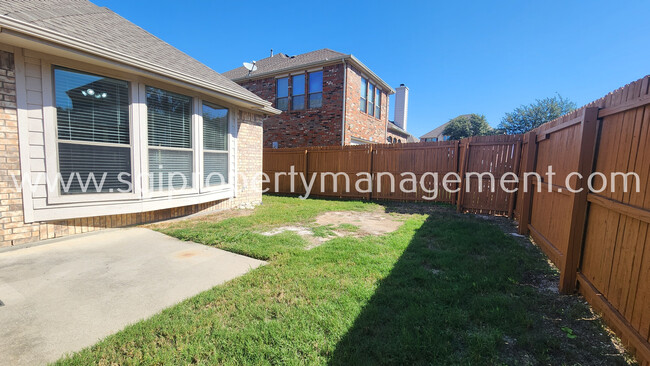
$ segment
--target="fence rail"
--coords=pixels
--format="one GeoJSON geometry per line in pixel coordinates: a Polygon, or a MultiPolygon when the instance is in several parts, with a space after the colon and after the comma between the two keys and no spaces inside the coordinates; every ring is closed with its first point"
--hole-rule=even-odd
{"type": "MultiPolygon", "coordinates": [[[[396,175],[412,171],[418,179],[428,172],[436,172],[441,176],[450,172],[457,172],[462,178],[450,188],[464,187],[469,184],[469,191],[462,189],[457,193],[441,193],[434,201],[456,204],[458,211],[513,216],[518,220],[520,233],[529,234],[561,272],[559,287],[562,293],[580,292],[614,329],[631,351],[635,352],[643,366],[650,365],[650,75],[615,91],[569,114],[543,125],[524,135],[476,137],[462,140],[428,143],[264,150],[264,171],[271,176],[278,172],[287,172],[290,166],[307,175],[326,172],[368,173],[371,177],[369,191],[340,193],[334,190],[333,182],[313,187],[313,195],[365,199],[420,201],[435,182],[425,179],[423,186],[409,192],[387,191],[380,188],[391,184],[390,179],[379,174],[384,171],[396,175]],[[491,173],[498,177],[514,173],[519,177],[517,194],[498,187],[495,192],[478,185],[479,179],[465,176],[467,172],[491,173]],[[641,187],[639,193],[632,189],[635,181],[610,181],[606,191],[597,190],[613,172],[635,172],[641,187]],[[593,179],[593,189],[588,189],[587,178],[594,172],[603,173],[593,179]],[[541,180],[525,179],[525,173],[539,173],[541,180]],[[553,167],[554,175],[552,181],[545,175],[549,166],[553,167]],[[581,193],[571,191],[582,188],[581,193]]],[[[265,184],[272,192],[290,194],[290,179],[281,177],[277,187],[265,184]]],[[[300,182],[296,192],[303,194],[306,188],[300,182]]],[[[337,179],[338,187],[345,183],[342,179],[337,179]]],[[[510,183],[508,190],[516,184],[510,183]]]]}
{"type": "MultiPolygon", "coordinates": [[[[455,141],[413,143],[405,144],[385,144],[275,149],[264,149],[264,172],[272,179],[262,187],[272,193],[287,194],[305,194],[306,188],[300,176],[285,174],[291,172],[302,173],[307,183],[313,180],[310,196],[383,200],[444,202],[456,205],[459,211],[513,216],[516,196],[503,190],[496,181],[494,191],[487,186],[491,181],[484,182],[479,191],[477,176],[463,177],[464,172],[492,173],[497,179],[507,173],[516,174],[519,165],[522,135],[476,137],[455,141]],[[461,178],[461,182],[452,182],[448,184],[449,189],[444,189],[442,178],[448,173],[457,173],[461,178]],[[464,185],[471,187],[470,192],[463,192],[464,185]],[[348,175],[331,176],[327,173],[340,173],[348,175]],[[438,173],[437,180],[430,173],[438,173]],[[451,192],[460,189],[458,193],[451,192]]],[[[508,189],[514,188],[514,184],[509,184],[508,189]]]]}

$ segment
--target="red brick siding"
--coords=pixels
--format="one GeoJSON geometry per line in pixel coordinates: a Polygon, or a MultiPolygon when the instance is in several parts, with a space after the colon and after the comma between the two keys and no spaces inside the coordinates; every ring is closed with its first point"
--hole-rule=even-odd
{"type": "Polygon", "coordinates": [[[262,171],[262,116],[240,112],[238,116],[237,173],[246,176],[248,180],[237,178],[237,198],[222,200],[187,206],[147,212],[82,218],[26,224],[24,220],[22,194],[13,183],[14,176],[20,186],[21,174],[20,165],[14,57],[12,53],[0,51],[0,247],[16,245],[40,240],[93,231],[106,228],[130,226],[182,216],[205,211],[216,211],[242,206],[249,206],[261,203],[261,183],[256,187],[252,186],[252,177],[262,171]]]}
{"type": "Polygon", "coordinates": [[[381,111],[381,118],[378,119],[360,111],[360,99],[361,73],[352,66],[348,66],[347,79],[346,106],[346,120],[345,145],[350,144],[352,138],[354,137],[379,143],[386,143],[386,129],[388,121],[388,96],[385,90],[382,90],[381,111]]]}
{"type": "MultiPolygon", "coordinates": [[[[286,111],[279,115],[268,117],[264,122],[264,147],[271,147],[275,140],[280,148],[289,147],[341,145],[341,134],[344,67],[342,63],[323,67],[323,104],[321,108],[307,109],[300,111],[286,111]]],[[[276,77],[254,80],[242,81],[238,83],[262,98],[271,102],[275,107],[276,85],[276,77]]],[[[291,95],[291,77],[289,87],[289,95],[291,95]]],[[[305,87],[306,94],[309,88],[305,87]]]]}

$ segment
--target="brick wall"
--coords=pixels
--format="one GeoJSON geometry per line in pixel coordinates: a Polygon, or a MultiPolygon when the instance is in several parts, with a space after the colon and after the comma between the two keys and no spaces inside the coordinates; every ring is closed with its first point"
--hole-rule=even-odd
{"type": "MultiPolygon", "coordinates": [[[[202,212],[221,210],[244,206],[248,207],[261,203],[261,189],[254,190],[253,179],[237,179],[237,198],[168,209],[138,213],[91,217],[26,224],[24,221],[22,195],[14,183],[14,176],[19,185],[21,178],[15,81],[15,68],[13,54],[0,50],[0,247],[16,245],[40,240],[93,231],[105,228],[120,227],[147,223],[202,212]]],[[[239,127],[237,150],[237,174],[246,177],[262,172],[262,116],[240,112],[238,116],[239,127]]]]}
{"type": "MultiPolygon", "coordinates": [[[[279,115],[268,117],[264,122],[264,147],[273,147],[272,144],[275,140],[280,148],[289,147],[341,145],[341,133],[344,68],[342,63],[323,67],[323,104],[321,108],[307,109],[300,111],[286,111],[279,115]]],[[[263,79],[244,81],[238,83],[262,98],[271,102],[275,105],[276,87],[276,81],[275,76],[263,79]]]]}
{"type": "Polygon", "coordinates": [[[393,141],[398,140],[398,142],[402,143],[406,143],[407,141],[408,135],[403,134],[395,132],[393,132],[389,129],[388,131],[387,129],[387,139],[390,137],[392,137],[393,141]]]}
{"type": "Polygon", "coordinates": [[[239,124],[237,148],[237,170],[238,174],[237,183],[237,196],[234,204],[248,206],[261,203],[262,197],[262,185],[261,180],[256,177],[262,170],[262,165],[263,151],[262,147],[263,129],[263,120],[261,116],[250,113],[240,111],[238,118],[239,124]]]}
{"type": "Polygon", "coordinates": [[[346,120],[345,145],[350,144],[352,138],[354,137],[378,143],[386,143],[386,129],[388,121],[388,96],[386,92],[382,90],[381,111],[381,118],[378,119],[360,111],[360,99],[361,73],[353,67],[349,65],[347,76],[346,109],[346,120]]]}

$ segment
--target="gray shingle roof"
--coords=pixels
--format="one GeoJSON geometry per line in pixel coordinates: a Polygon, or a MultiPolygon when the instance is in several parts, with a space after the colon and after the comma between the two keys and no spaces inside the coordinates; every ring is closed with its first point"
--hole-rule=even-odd
{"type": "Polygon", "coordinates": [[[396,125],[393,121],[389,121],[388,126],[388,130],[399,133],[408,135],[407,136],[407,142],[417,142],[420,140],[419,139],[400,127],[396,125]]]}
{"type": "Polygon", "coordinates": [[[120,16],[107,8],[100,7],[85,0],[1,0],[0,5],[0,15],[2,15],[88,42],[124,54],[128,55],[185,75],[258,99],[255,95],[198,61],[120,16]]]}
{"type": "MultiPolygon", "coordinates": [[[[437,137],[441,135],[445,128],[451,121],[450,119],[450,121],[445,123],[441,125],[429,132],[421,136],[420,135],[420,139],[437,137]]],[[[460,115],[454,118],[454,119],[460,117],[466,116],[470,116],[470,114],[463,114],[465,115],[460,115]]]]}
{"type": "MultiPolygon", "coordinates": [[[[298,67],[314,63],[340,59],[348,55],[325,48],[318,50],[294,56],[290,56],[282,53],[275,54],[274,56],[262,59],[256,62],[257,70],[252,74],[262,74],[281,70],[289,68],[298,67]]],[[[248,76],[248,70],[242,66],[237,68],[223,73],[224,76],[234,80],[248,76]]]]}

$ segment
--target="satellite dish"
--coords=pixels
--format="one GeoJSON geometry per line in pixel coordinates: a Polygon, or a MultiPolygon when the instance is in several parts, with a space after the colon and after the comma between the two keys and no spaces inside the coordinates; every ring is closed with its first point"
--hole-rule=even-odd
{"type": "Polygon", "coordinates": [[[243,65],[249,72],[248,74],[250,75],[253,72],[257,70],[256,61],[252,61],[252,63],[244,62],[243,65]]]}

